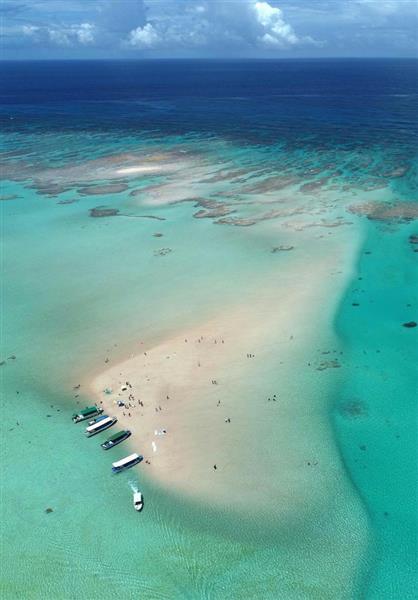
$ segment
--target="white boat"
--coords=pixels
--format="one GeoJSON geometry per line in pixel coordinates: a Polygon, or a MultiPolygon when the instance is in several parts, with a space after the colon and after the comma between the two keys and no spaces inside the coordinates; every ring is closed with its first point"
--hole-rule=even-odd
{"type": "Polygon", "coordinates": [[[112,472],[119,472],[123,470],[131,467],[137,464],[143,460],[143,456],[135,453],[124,458],[119,461],[112,463],[112,472]]]}
{"type": "Polygon", "coordinates": [[[133,504],[136,511],[141,511],[143,507],[143,497],[141,492],[137,491],[133,493],[133,504]]]}
{"type": "Polygon", "coordinates": [[[88,437],[95,435],[107,429],[113,425],[117,422],[117,417],[107,417],[101,420],[86,428],[85,433],[88,437]]]}
{"type": "Polygon", "coordinates": [[[97,417],[88,422],[88,426],[91,426],[100,421],[105,420],[103,419],[108,418],[108,415],[101,415],[97,417]]]}

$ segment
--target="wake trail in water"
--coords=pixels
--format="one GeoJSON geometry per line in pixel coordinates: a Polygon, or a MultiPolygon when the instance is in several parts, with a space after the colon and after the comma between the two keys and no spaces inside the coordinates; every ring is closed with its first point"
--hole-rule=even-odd
{"type": "Polygon", "coordinates": [[[135,493],[139,491],[139,484],[134,480],[129,480],[128,483],[130,488],[133,493],[135,493]]]}

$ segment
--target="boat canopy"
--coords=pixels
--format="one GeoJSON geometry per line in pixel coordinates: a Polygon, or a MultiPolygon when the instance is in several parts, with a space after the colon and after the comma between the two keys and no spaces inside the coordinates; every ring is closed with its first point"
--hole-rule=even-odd
{"type": "Polygon", "coordinates": [[[98,407],[96,406],[92,406],[84,409],[78,413],[76,413],[82,416],[86,416],[90,414],[91,413],[95,413],[98,411],[98,407]]]}
{"type": "Polygon", "coordinates": [[[113,421],[113,417],[108,417],[106,418],[101,420],[86,428],[86,432],[89,433],[101,428],[102,427],[109,423],[113,421]]]}
{"type": "Polygon", "coordinates": [[[119,461],[112,463],[112,467],[117,468],[122,467],[133,461],[137,460],[140,456],[136,453],[134,453],[124,458],[119,461]]]}
{"type": "Polygon", "coordinates": [[[122,430],[109,437],[107,441],[112,441],[112,442],[117,440],[121,437],[125,436],[127,432],[126,430],[122,430]]]}

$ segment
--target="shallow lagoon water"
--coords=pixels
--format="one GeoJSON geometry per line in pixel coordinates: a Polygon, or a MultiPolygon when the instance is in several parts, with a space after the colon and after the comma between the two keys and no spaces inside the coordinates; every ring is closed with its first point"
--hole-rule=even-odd
{"type": "Polygon", "coordinates": [[[363,498],[375,531],[377,572],[372,572],[370,598],[397,596],[399,588],[404,596],[414,598],[416,582],[415,566],[417,551],[416,509],[417,505],[417,458],[416,433],[411,425],[417,418],[416,400],[418,391],[418,379],[416,368],[418,353],[417,342],[410,329],[400,326],[416,315],[417,291],[417,275],[416,256],[407,240],[415,225],[404,225],[385,235],[379,227],[370,227],[367,242],[358,260],[358,276],[347,291],[337,322],[337,330],[342,340],[351,371],[355,373],[355,377],[345,378],[339,390],[335,421],[336,429],[348,470],[363,498]],[[359,408],[352,413],[342,410],[349,400],[359,408]]]}
{"type": "MultiPolygon", "coordinates": [[[[167,105],[146,97],[140,110],[128,97],[123,104],[108,102],[100,118],[86,102],[76,107],[66,104],[57,88],[49,100],[35,96],[23,104],[12,82],[4,119],[13,113],[17,124],[8,122],[5,136],[8,147],[24,153],[25,181],[5,180],[1,194],[19,197],[1,203],[4,228],[5,318],[3,344],[3,466],[4,598],[110,598],[123,587],[125,597],[182,598],[323,598],[334,575],[325,561],[313,579],[312,558],[295,524],[278,525],[266,515],[239,521],[233,510],[222,513],[163,491],[135,471],[111,477],[109,463],[124,454],[120,447],[111,458],[99,449],[101,435],[86,441],[69,419],[77,402],[87,404],[89,399],[71,389],[86,372],[104,368],[106,358],[113,362],[140,338],[161,337],[181,323],[188,324],[237,299],[243,280],[271,275],[278,262],[295,258],[271,254],[271,247],[289,242],[289,234],[274,231],[274,219],[248,227],[214,224],[212,219],[193,219],[194,208],[190,200],[170,206],[149,206],[146,188],[156,180],[129,180],[129,190],[113,196],[78,196],[82,181],[70,181],[70,190],[55,197],[36,192],[32,180],[47,166],[63,166],[129,151],[186,149],[193,156],[199,155],[196,173],[205,165],[245,168],[249,174],[266,169],[301,178],[299,184],[326,177],[326,170],[338,171],[325,187],[335,185],[342,204],[330,206],[321,187],[309,199],[313,211],[328,205],[324,219],[343,217],[367,233],[358,261],[357,275],[342,300],[334,325],[344,357],[344,368],[326,372],[332,423],[348,476],[365,511],[370,544],[349,589],[341,590],[341,598],[412,598],[417,591],[413,566],[416,559],[416,441],[414,437],[416,387],[416,330],[402,328],[403,321],[417,320],[417,256],[407,238],[416,231],[416,223],[378,223],[346,213],[347,198],[358,199],[365,189],[382,184],[387,187],[375,198],[417,200],[412,157],[414,112],[407,99],[391,100],[375,96],[374,114],[400,115],[409,126],[408,136],[388,118],[383,124],[385,145],[362,113],[334,96],[341,79],[335,74],[324,101],[298,100],[289,115],[287,105],[249,91],[238,111],[231,94],[209,110],[213,88],[204,97],[184,101],[181,84],[167,105]],[[123,213],[161,216],[165,221],[120,216],[92,219],[88,210],[101,205],[116,207],[123,213]],[[131,485],[138,481],[146,497],[146,508],[140,517],[131,508],[131,485]],[[259,102],[275,114],[279,124],[267,132],[265,115],[254,108],[259,102]],[[391,172],[400,164],[409,168],[403,177],[382,178],[382,164],[391,172]],[[349,136],[345,144],[331,134],[338,125],[349,136]],[[128,191],[144,186],[144,196],[133,198],[128,191]],[[304,120],[295,131],[291,125],[303,114],[304,120]],[[234,138],[233,124],[244,126],[234,138]],[[57,204],[75,197],[77,203],[57,204]]],[[[209,185],[218,198],[247,184],[227,180],[209,185]]],[[[241,206],[237,216],[248,219],[266,208],[241,206]]],[[[22,156],[8,157],[17,173],[22,156]]],[[[318,228],[318,235],[328,235],[333,229],[318,228]]],[[[403,84],[411,94],[411,84],[406,75],[403,84]]],[[[309,248],[296,248],[294,252],[311,253],[309,248]]],[[[309,374],[298,373],[309,385],[309,374]]],[[[259,173],[252,181],[264,182],[259,173]]],[[[386,75],[394,77],[389,63],[386,75]]]]}

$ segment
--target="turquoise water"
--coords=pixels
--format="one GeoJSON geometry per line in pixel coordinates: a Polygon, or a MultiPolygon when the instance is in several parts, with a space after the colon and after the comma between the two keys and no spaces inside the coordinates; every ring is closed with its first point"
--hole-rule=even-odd
{"type": "MultiPolygon", "coordinates": [[[[385,135],[366,128],[367,118],[331,94],[319,107],[314,100],[292,100],[289,106],[274,105],[278,123],[272,128],[256,105],[273,110],[270,99],[256,99],[252,98],[236,109],[236,100],[211,99],[218,107],[212,111],[195,98],[196,113],[176,99],[158,104],[148,99],[132,126],[133,106],[106,105],[99,117],[90,103],[67,109],[57,99],[51,108],[46,99],[8,108],[19,122],[7,124],[4,134],[5,177],[2,186],[4,313],[2,344],[2,596],[6,598],[63,599],[76,598],[248,598],[319,599],[336,597],[333,586],[350,553],[342,541],[359,547],[359,559],[340,598],[392,599],[417,597],[417,472],[416,467],[417,329],[401,327],[404,322],[417,320],[417,255],[408,237],[417,234],[416,216],[404,218],[405,205],[416,202],[416,163],[405,131],[413,120],[403,99],[388,107],[382,95],[375,101],[374,110],[391,116],[382,125],[385,135]],[[220,511],[160,488],[136,469],[116,477],[110,474],[110,462],[126,453],[120,446],[110,457],[98,447],[104,435],[86,441],[70,418],[74,408],[91,402],[84,392],[72,388],[87,377],[138,349],[138,340],[160,339],[240,301],[250,283],[284,277],[286,264],[296,268],[316,255],[314,246],[304,245],[301,227],[308,223],[315,235],[347,240],[339,231],[362,231],[363,241],[353,273],[332,322],[341,368],[324,371],[324,385],[314,392],[327,395],[328,410],[323,422],[330,422],[347,478],[347,509],[338,514],[339,499],[329,489],[322,510],[299,522],[277,522],[275,513],[238,516],[232,505],[220,511]],[[144,155],[180,170],[119,177],[114,168],[143,163],[144,155]],[[216,223],[220,215],[194,219],[202,197],[220,203],[232,211],[225,217],[248,221],[216,223]],[[84,186],[122,182],[128,187],[123,192],[93,195],[80,193],[84,186]],[[146,505],[140,516],[132,509],[132,488],[137,486],[144,492],[146,505]],[[91,218],[88,211],[100,205],[119,209],[117,217],[91,218]],[[376,218],[369,204],[385,202],[395,207],[395,214],[376,218]],[[166,202],[185,184],[188,193],[173,205],[166,202]],[[327,552],[326,540],[342,540],[336,555],[327,552]],[[273,247],[295,243],[294,252],[271,253],[273,247]],[[292,131],[304,110],[310,118],[292,131]],[[362,511],[363,521],[350,514],[352,506],[362,511]],[[335,115],[332,102],[342,102],[341,113],[335,115]],[[344,144],[334,126],[347,133],[344,144]],[[343,531],[335,531],[334,523],[344,523],[343,531]],[[324,540],[320,554],[315,539],[324,540]]],[[[272,362],[258,373],[260,391],[280,378],[272,362]]],[[[317,383],[308,367],[296,373],[301,396],[317,383]]],[[[319,331],[317,344],[306,346],[305,363],[316,357],[323,341],[319,331]]],[[[271,436],[258,451],[267,452],[277,430],[272,422],[271,436]]]]}
{"type": "Polygon", "coordinates": [[[366,243],[358,261],[358,275],[348,290],[337,321],[337,330],[343,341],[346,358],[351,372],[356,375],[342,381],[336,410],[335,423],[345,461],[356,486],[360,490],[368,510],[375,534],[377,572],[372,572],[369,598],[396,597],[402,588],[402,597],[411,598],[416,597],[417,515],[417,464],[416,430],[412,424],[417,422],[417,405],[418,379],[416,370],[418,347],[412,331],[399,325],[414,319],[418,295],[416,258],[407,239],[414,230],[413,225],[405,225],[384,233],[381,227],[370,227],[366,243]],[[354,412],[346,411],[350,406],[354,406],[354,412]],[[351,306],[354,300],[359,307],[351,306]]]}
{"type": "MultiPolygon", "coordinates": [[[[122,346],[132,339],[172,327],[173,315],[186,323],[234,297],[243,281],[256,271],[270,272],[275,256],[268,253],[276,234],[268,242],[263,234],[250,236],[237,229],[214,227],[210,220],[192,221],[182,205],[176,206],[176,222],[157,222],[158,229],[164,232],[164,243],[174,247],[172,255],[155,257],[152,251],[162,243],[151,236],[156,228],[152,220],[92,219],[88,216],[89,199],[68,206],[30,196],[21,186],[11,185],[6,191],[23,197],[4,204],[7,250],[3,267],[9,283],[5,296],[6,319],[4,341],[7,356],[16,355],[3,366],[5,398],[3,416],[4,497],[4,547],[9,549],[4,565],[5,597],[111,597],[123,585],[125,597],[134,597],[142,591],[149,597],[217,597],[233,592],[237,597],[275,594],[278,587],[290,597],[301,597],[310,586],[291,570],[299,557],[299,546],[293,547],[294,525],[284,529],[256,519],[238,526],[235,513],[221,515],[178,498],[168,497],[139,476],[130,473],[117,478],[110,476],[110,455],[99,450],[97,438],[85,440],[69,419],[76,403],[89,403],[89,398],[75,399],[72,388],[87,368],[103,368],[105,356],[118,357],[114,342],[122,346]],[[140,520],[131,508],[131,483],[140,485],[148,502],[140,520]],[[251,586],[246,577],[249,565],[259,565],[259,577],[251,576],[251,586]],[[150,297],[154,305],[151,314],[149,308],[150,297]],[[50,506],[54,513],[44,513],[50,506]]],[[[118,458],[124,455],[123,447],[116,450],[118,458]]],[[[171,207],[163,214],[172,215],[171,207]]]]}

